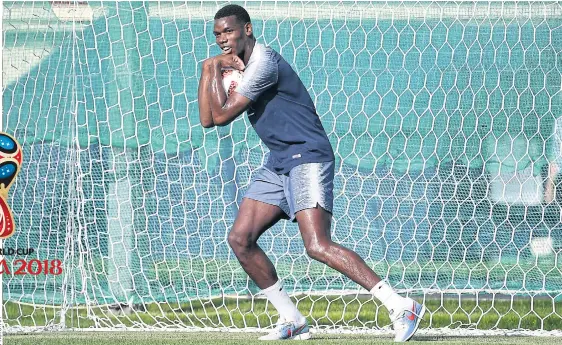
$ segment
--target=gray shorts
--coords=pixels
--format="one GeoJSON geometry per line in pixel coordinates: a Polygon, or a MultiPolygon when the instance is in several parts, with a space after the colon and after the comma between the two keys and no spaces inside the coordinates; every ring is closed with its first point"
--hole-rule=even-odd
{"type": "Polygon", "coordinates": [[[254,175],[251,184],[244,197],[280,207],[287,215],[291,221],[295,221],[295,214],[299,211],[320,206],[332,214],[333,206],[333,191],[334,169],[334,161],[319,163],[306,163],[295,167],[287,174],[278,175],[265,167],[260,168],[254,175]]]}

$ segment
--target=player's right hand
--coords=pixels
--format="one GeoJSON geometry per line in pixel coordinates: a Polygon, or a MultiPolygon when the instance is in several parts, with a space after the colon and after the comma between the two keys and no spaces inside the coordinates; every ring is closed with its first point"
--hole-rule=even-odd
{"type": "Polygon", "coordinates": [[[214,58],[216,63],[220,64],[221,69],[222,68],[228,68],[228,67],[236,69],[242,71],[245,69],[245,65],[243,61],[237,56],[233,54],[227,54],[225,55],[221,55],[217,56],[214,58]]]}

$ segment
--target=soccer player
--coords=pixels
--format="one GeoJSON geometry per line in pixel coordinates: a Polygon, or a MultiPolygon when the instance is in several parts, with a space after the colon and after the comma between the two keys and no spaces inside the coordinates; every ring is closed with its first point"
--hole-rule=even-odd
{"type": "Polygon", "coordinates": [[[307,321],[294,304],[284,289],[272,263],[257,243],[259,237],[282,218],[297,222],[308,255],[345,275],[372,293],[388,310],[393,321],[396,341],[407,341],[413,336],[425,311],[424,306],[409,298],[400,297],[385,281],[380,279],[358,254],[332,241],[330,236],[333,199],[334,153],[311,98],[299,77],[282,56],[272,49],[256,42],[249,14],[242,6],[228,5],[218,11],[214,18],[214,36],[223,54],[204,60],[198,93],[200,120],[203,127],[225,126],[246,111],[250,122],[261,139],[271,151],[266,165],[256,172],[239,208],[239,212],[228,237],[229,244],[243,268],[277,310],[280,316],[277,326],[271,333],[260,338],[264,340],[293,339],[310,339],[307,321]],[[222,83],[221,69],[229,67],[244,71],[243,79],[228,99],[222,83]]]}

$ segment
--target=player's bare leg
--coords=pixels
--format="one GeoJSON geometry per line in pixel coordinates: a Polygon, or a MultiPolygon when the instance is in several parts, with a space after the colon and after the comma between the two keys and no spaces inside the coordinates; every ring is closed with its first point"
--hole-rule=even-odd
{"type": "Polygon", "coordinates": [[[275,269],[271,261],[257,243],[260,236],[268,229],[284,217],[284,213],[279,207],[250,199],[244,198],[241,203],[238,214],[228,237],[228,242],[244,270],[260,289],[265,289],[273,285],[279,280],[275,269]]]}
{"type": "Polygon", "coordinates": [[[345,275],[366,289],[370,291],[375,285],[381,281],[380,277],[373,271],[357,253],[336,243],[331,240],[331,219],[332,215],[321,207],[301,210],[295,214],[308,256],[323,263],[345,275]]]}
{"type": "Polygon", "coordinates": [[[298,339],[310,339],[310,334],[306,320],[298,310],[279,281],[276,271],[271,261],[257,243],[260,236],[268,229],[286,215],[279,207],[251,199],[244,198],[241,204],[238,215],[228,237],[228,242],[246,273],[261,288],[263,293],[279,312],[280,316],[277,326],[272,332],[259,339],[265,340],[298,339]]]}
{"type": "Polygon", "coordinates": [[[393,320],[396,336],[395,341],[407,341],[413,336],[425,311],[424,306],[410,299],[399,296],[386,282],[382,281],[357,253],[336,243],[331,240],[331,214],[318,205],[318,207],[299,211],[295,214],[307,253],[312,258],[323,263],[345,275],[369,291],[386,306],[393,320]]]}

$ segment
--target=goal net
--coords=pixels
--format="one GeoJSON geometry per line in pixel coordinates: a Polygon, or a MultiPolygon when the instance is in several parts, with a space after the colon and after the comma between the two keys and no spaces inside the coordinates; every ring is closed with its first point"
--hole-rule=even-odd
{"type": "MultiPolygon", "coordinates": [[[[562,334],[562,234],[560,174],[562,131],[562,5],[558,2],[505,3],[259,2],[243,3],[250,14],[258,40],[279,51],[301,77],[315,103],[336,154],[335,200],[332,231],[333,240],[355,251],[399,292],[424,302],[429,310],[421,326],[425,332],[537,332],[562,334]]],[[[240,267],[226,240],[253,171],[266,162],[267,151],[243,115],[228,127],[203,129],[198,122],[197,88],[203,60],[219,53],[212,34],[213,16],[224,2],[166,2],[3,2],[2,130],[21,141],[25,162],[9,197],[17,227],[16,234],[4,242],[4,248],[34,248],[33,254],[3,256],[10,264],[17,259],[61,260],[63,274],[2,274],[3,294],[2,315],[6,332],[79,328],[97,329],[232,330],[269,327],[277,315],[240,267]]],[[[281,221],[258,241],[272,260],[288,291],[315,330],[388,332],[388,312],[354,282],[308,257],[295,224],[281,221]]]]}

